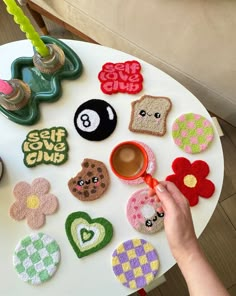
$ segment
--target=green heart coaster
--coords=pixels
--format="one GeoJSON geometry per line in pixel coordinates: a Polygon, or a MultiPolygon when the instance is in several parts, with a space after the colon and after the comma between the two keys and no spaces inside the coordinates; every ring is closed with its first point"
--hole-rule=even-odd
{"type": "Polygon", "coordinates": [[[106,219],[101,217],[93,219],[85,212],[72,212],[67,218],[65,224],[66,233],[71,244],[75,252],[79,258],[81,258],[96,252],[104,247],[111,241],[113,234],[113,228],[111,223],[106,219]]]}

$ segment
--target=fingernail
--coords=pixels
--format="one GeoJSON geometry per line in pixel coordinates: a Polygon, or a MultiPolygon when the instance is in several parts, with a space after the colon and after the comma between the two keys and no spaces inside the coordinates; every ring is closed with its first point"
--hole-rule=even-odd
{"type": "Polygon", "coordinates": [[[156,189],[160,192],[164,192],[165,191],[165,187],[161,184],[158,184],[156,187],[156,189]]]}

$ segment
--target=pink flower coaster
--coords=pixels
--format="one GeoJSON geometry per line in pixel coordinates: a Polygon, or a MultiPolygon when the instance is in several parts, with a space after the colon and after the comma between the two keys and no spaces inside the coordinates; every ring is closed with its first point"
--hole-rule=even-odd
{"type": "Polygon", "coordinates": [[[14,219],[18,221],[22,220],[26,217],[29,227],[33,229],[37,229],[43,226],[45,222],[46,216],[55,213],[58,207],[58,201],[57,197],[52,194],[49,194],[50,184],[46,179],[42,178],[38,178],[33,181],[31,185],[26,182],[20,182],[16,184],[13,191],[16,201],[11,205],[10,210],[10,216],[14,219]]]}

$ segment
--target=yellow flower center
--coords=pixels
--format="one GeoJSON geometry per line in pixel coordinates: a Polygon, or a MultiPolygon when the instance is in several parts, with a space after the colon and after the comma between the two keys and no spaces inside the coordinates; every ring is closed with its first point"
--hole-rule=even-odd
{"type": "Polygon", "coordinates": [[[27,207],[27,208],[32,209],[37,209],[39,206],[40,202],[38,196],[34,195],[30,195],[32,196],[27,197],[27,203],[26,201],[27,207]]]}
{"type": "Polygon", "coordinates": [[[193,188],[196,186],[197,182],[197,180],[195,176],[193,175],[187,175],[183,178],[185,179],[183,180],[185,185],[188,187],[193,188]]]}

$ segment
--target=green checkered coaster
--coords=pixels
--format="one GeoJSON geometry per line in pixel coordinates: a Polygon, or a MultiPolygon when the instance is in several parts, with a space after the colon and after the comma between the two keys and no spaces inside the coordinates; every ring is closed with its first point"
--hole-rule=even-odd
{"type": "Polygon", "coordinates": [[[56,241],[51,237],[43,233],[33,233],[20,241],[16,246],[13,258],[13,264],[20,278],[24,281],[34,285],[38,285],[46,281],[51,278],[56,271],[60,260],[60,250],[58,245],[56,241]]]}

